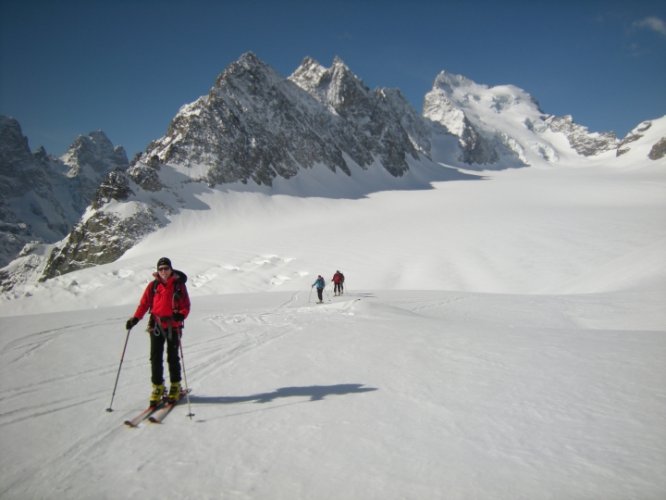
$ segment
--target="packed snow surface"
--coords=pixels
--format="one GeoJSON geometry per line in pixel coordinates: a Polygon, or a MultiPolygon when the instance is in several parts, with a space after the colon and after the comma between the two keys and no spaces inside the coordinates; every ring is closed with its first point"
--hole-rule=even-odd
{"type": "Polygon", "coordinates": [[[26,289],[23,297],[3,297],[0,310],[0,498],[151,499],[155,498],[308,500],[431,499],[662,499],[666,497],[666,194],[666,171],[660,165],[636,168],[597,166],[534,168],[482,173],[477,179],[433,183],[429,188],[378,192],[364,196],[305,197],[219,190],[197,195],[199,204],[174,215],[169,226],[150,236],[115,263],[67,275],[26,289]],[[129,429],[122,422],[145,408],[150,390],[146,320],[127,334],[124,327],[160,256],[166,255],[187,274],[193,306],[183,337],[184,364],[191,397],[160,423],[129,429]],[[338,268],[347,276],[345,294],[335,297],[329,283],[323,304],[316,304],[311,285],[319,273],[329,281],[338,268]],[[127,347],[110,413],[112,392],[126,338],[127,347]]]}

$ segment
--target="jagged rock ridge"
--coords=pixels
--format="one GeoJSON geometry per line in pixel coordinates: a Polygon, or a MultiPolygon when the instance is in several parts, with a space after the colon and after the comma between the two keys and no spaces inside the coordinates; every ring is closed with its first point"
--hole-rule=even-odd
{"type": "Polygon", "coordinates": [[[398,91],[370,90],[338,58],[330,69],[324,68],[308,57],[290,78],[284,78],[249,52],[231,65],[219,76],[210,92],[193,103],[182,107],[171,123],[166,136],[150,144],[142,162],[153,163],[203,166],[193,176],[212,185],[240,181],[269,185],[276,176],[291,178],[301,169],[323,164],[335,171],[339,169],[349,176],[350,170],[346,157],[361,167],[367,167],[376,160],[393,175],[401,175],[408,167],[405,157],[417,158],[420,146],[428,142],[420,119],[398,91]]]}
{"type": "Polygon", "coordinates": [[[127,168],[128,160],[122,147],[114,148],[103,132],[92,132],[87,136],[80,136],[62,158],[51,157],[42,147],[33,154],[18,122],[10,117],[0,116],[0,175],[2,179],[0,186],[0,264],[5,265],[17,255],[25,245],[31,242],[53,243],[67,235],[90,203],[100,183],[110,170],[127,168]]]}

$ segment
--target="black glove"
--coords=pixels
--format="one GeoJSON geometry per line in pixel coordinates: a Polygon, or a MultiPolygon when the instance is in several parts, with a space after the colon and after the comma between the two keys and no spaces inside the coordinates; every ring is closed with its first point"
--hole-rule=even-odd
{"type": "Polygon", "coordinates": [[[126,321],[126,329],[129,330],[136,325],[139,321],[136,317],[132,317],[126,321]]]}
{"type": "Polygon", "coordinates": [[[185,317],[183,314],[179,313],[173,313],[172,319],[176,321],[179,322],[180,322],[184,321],[185,317]]]}

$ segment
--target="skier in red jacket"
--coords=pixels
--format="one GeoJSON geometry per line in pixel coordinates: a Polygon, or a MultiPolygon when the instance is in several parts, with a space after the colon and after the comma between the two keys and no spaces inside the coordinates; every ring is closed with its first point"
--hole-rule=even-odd
{"type": "Polygon", "coordinates": [[[336,271],[332,279],[332,280],[334,284],[334,295],[342,295],[343,291],[344,275],[338,270],[336,270],[336,271]]]}
{"type": "Polygon", "coordinates": [[[151,380],[153,388],[150,398],[150,405],[157,405],[162,399],[165,393],[163,370],[163,357],[165,343],[167,350],[167,359],[171,384],[167,398],[173,401],[179,398],[181,390],[181,366],[179,354],[180,340],[185,319],[190,311],[190,301],[186,286],[187,276],[183,273],[172,268],[170,259],[163,257],[157,262],[157,272],[153,274],[155,280],[148,284],[144,291],[134,315],[127,320],[126,327],[129,330],[139,322],[149,310],[150,316],[148,329],[151,341],[150,357],[151,363],[151,380]]]}

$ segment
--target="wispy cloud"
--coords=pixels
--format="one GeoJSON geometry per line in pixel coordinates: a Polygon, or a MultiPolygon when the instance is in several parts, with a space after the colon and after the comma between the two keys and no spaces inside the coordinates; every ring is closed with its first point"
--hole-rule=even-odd
{"type": "Polygon", "coordinates": [[[643,19],[639,21],[634,22],[634,27],[642,29],[647,29],[655,32],[663,36],[666,36],[666,22],[659,18],[654,16],[650,16],[643,19]]]}

